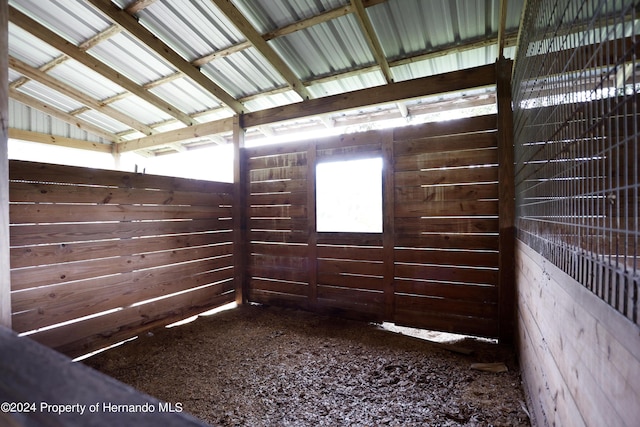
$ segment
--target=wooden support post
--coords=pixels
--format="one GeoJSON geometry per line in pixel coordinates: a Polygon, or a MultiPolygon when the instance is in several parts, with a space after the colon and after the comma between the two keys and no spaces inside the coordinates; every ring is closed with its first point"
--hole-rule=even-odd
{"type": "Polygon", "coordinates": [[[316,208],[316,164],[317,144],[314,142],[309,144],[307,155],[307,212],[308,234],[308,277],[309,283],[308,308],[313,311],[317,310],[317,221],[316,208]]]}
{"type": "Polygon", "coordinates": [[[394,267],[395,225],[394,170],[394,144],[393,131],[389,130],[384,132],[383,143],[383,206],[383,259],[384,263],[383,278],[384,299],[385,303],[385,320],[394,321],[395,304],[394,291],[394,267]]]}
{"type": "Polygon", "coordinates": [[[242,304],[249,301],[248,289],[247,271],[248,267],[247,259],[248,255],[247,216],[248,207],[247,204],[247,193],[248,189],[247,182],[247,169],[244,146],[244,138],[245,132],[242,126],[242,115],[235,115],[233,123],[234,167],[234,196],[233,215],[234,237],[234,248],[233,252],[234,260],[234,275],[236,295],[236,304],[242,304]]]}
{"type": "Polygon", "coordinates": [[[9,238],[9,205],[8,150],[8,26],[8,0],[0,0],[0,52],[3,52],[0,56],[0,325],[11,328],[11,296],[10,273],[9,238]]]}
{"type": "Polygon", "coordinates": [[[499,183],[499,325],[499,340],[504,343],[510,343],[514,342],[515,320],[515,189],[514,166],[513,118],[511,92],[511,69],[514,62],[501,57],[496,63],[497,71],[497,97],[498,119],[497,128],[499,167],[498,175],[499,183]]]}

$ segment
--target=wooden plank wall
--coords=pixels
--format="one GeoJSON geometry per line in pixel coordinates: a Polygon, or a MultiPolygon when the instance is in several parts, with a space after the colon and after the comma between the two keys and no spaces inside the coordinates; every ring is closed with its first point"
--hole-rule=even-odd
{"type": "Polygon", "coordinates": [[[233,242],[231,212],[233,200],[232,184],[192,180],[17,161],[10,161],[10,230],[13,327],[18,332],[37,331],[29,335],[34,339],[69,355],[81,354],[136,335],[145,330],[173,322],[234,300],[233,267],[233,242]]]}
{"type": "Polygon", "coordinates": [[[522,241],[518,241],[516,247],[518,350],[522,375],[533,425],[544,426],[548,425],[597,426],[603,425],[636,426],[640,417],[640,383],[635,379],[640,378],[640,343],[637,326],[552,263],[522,241]]]}
{"type": "Polygon", "coordinates": [[[395,322],[406,325],[485,336],[496,336],[498,332],[498,162],[496,130],[496,116],[491,115],[418,127],[399,129],[394,134],[395,210],[395,322]]]}
{"type": "Polygon", "coordinates": [[[373,131],[296,144],[258,147],[245,150],[250,189],[248,213],[248,223],[251,257],[249,261],[250,301],[299,307],[375,321],[388,320],[407,325],[495,337],[498,333],[498,167],[495,114],[437,124],[428,124],[389,131],[373,131]],[[315,164],[330,159],[335,161],[382,156],[386,168],[393,170],[383,172],[384,233],[317,233],[315,223],[315,164]]]}

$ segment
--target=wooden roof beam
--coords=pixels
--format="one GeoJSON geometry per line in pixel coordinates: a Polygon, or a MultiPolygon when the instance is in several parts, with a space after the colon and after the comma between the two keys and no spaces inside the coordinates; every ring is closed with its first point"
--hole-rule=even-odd
{"type": "Polygon", "coordinates": [[[251,44],[257,49],[292,88],[304,100],[310,99],[311,95],[300,80],[284,61],[273,49],[262,36],[235,6],[228,0],[211,0],[220,10],[238,29],[251,44]]]}
{"type": "Polygon", "coordinates": [[[507,13],[507,8],[508,0],[500,0],[499,20],[498,35],[498,39],[497,43],[498,47],[497,58],[502,58],[504,55],[505,41],[506,23],[507,13]]]}
{"type": "Polygon", "coordinates": [[[495,63],[482,66],[400,82],[344,93],[244,114],[244,124],[246,128],[311,116],[319,115],[379,104],[396,102],[402,100],[421,98],[441,93],[453,92],[473,88],[495,85],[496,79],[495,63]]]}
{"type": "MultiPolygon", "coordinates": [[[[305,29],[349,14],[353,12],[353,8],[350,4],[335,8],[311,17],[298,21],[262,35],[262,38],[267,41],[305,29]]],[[[221,58],[251,47],[252,45],[249,41],[245,41],[215,52],[200,58],[192,61],[192,65],[201,66],[216,59],[221,58]]],[[[366,8],[374,6],[378,4],[384,3],[388,0],[363,0],[363,6],[366,8]]]]}
{"type": "Polygon", "coordinates": [[[190,127],[164,132],[160,134],[145,137],[128,141],[124,141],[116,145],[116,152],[121,153],[153,148],[159,146],[170,145],[174,143],[225,132],[232,130],[233,118],[224,119],[195,125],[190,127]]]}
{"type": "Polygon", "coordinates": [[[148,7],[157,1],[155,0],[135,0],[125,8],[125,10],[128,14],[132,15],[148,7]]]}
{"type": "Polygon", "coordinates": [[[86,131],[111,142],[119,142],[120,138],[113,134],[93,124],[83,120],[73,115],[58,109],[48,104],[28,95],[11,88],[9,91],[9,95],[12,99],[43,112],[53,117],[68,123],[79,129],[86,131]]]}
{"type": "Polygon", "coordinates": [[[83,64],[99,74],[170,115],[176,118],[186,124],[191,125],[195,123],[190,117],[159,97],[146,90],[133,81],[127,78],[119,72],[113,69],[69,42],[33,19],[14,8],[9,6],[9,17],[10,21],[41,40],[65,54],[83,64]]]}
{"type": "Polygon", "coordinates": [[[139,23],[137,19],[120,8],[109,0],[86,0],[115,23],[121,26],[152,50],[166,60],[179,71],[183,73],[230,108],[236,113],[240,113],[244,111],[244,106],[228,93],[205,75],[195,66],[186,60],[170,47],[139,23]]]}
{"type": "Polygon", "coordinates": [[[122,123],[150,136],[157,132],[150,127],[113,108],[103,104],[87,95],[86,93],[56,79],[44,72],[32,67],[16,58],[9,56],[9,67],[20,73],[73,99],[122,123]]]}
{"type": "Polygon", "coordinates": [[[393,82],[393,76],[388,62],[384,53],[380,42],[376,34],[370,19],[363,5],[362,0],[351,0],[351,4],[355,15],[363,31],[364,36],[377,63],[380,67],[387,83],[393,82]]]}
{"type": "Polygon", "coordinates": [[[99,152],[108,153],[112,153],[112,144],[104,144],[71,138],[24,130],[13,128],[9,128],[8,134],[9,138],[58,146],[99,152]]]}

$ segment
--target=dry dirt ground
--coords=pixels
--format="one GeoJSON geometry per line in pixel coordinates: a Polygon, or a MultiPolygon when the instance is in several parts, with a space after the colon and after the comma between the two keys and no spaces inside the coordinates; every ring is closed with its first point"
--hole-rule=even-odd
{"type": "Polygon", "coordinates": [[[296,310],[258,306],[242,307],[205,317],[183,326],[160,330],[85,360],[86,364],[167,402],[183,404],[184,410],[215,426],[529,426],[516,360],[512,349],[486,340],[466,338],[454,345],[474,351],[469,355],[459,354],[427,341],[384,329],[378,325],[318,315],[296,310]],[[471,370],[471,365],[478,362],[504,362],[509,371],[500,373],[471,370]]]}

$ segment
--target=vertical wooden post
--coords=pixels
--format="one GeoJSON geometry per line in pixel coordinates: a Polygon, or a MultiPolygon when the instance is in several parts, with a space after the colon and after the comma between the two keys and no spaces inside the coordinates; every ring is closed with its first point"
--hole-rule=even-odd
{"type": "Polygon", "coordinates": [[[307,155],[307,213],[308,235],[308,275],[309,281],[308,308],[313,311],[317,311],[317,226],[316,203],[316,169],[317,145],[315,141],[309,144],[307,155]]]}
{"type": "Polygon", "coordinates": [[[497,71],[497,84],[496,88],[497,96],[498,119],[497,128],[499,167],[498,177],[499,181],[499,301],[499,342],[510,343],[514,342],[515,320],[515,187],[514,164],[513,118],[511,92],[511,69],[514,62],[500,57],[496,63],[497,71]]]}
{"type": "Polygon", "coordinates": [[[234,261],[234,276],[236,295],[236,303],[240,305],[248,301],[249,297],[248,286],[248,266],[247,259],[248,255],[247,212],[249,207],[247,203],[248,197],[248,184],[247,167],[244,146],[244,136],[245,132],[242,123],[243,115],[235,115],[233,123],[234,167],[234,199],[233,211],[234,245],[233,253],[234,261]]]}
{"type": "Polygon", "coordinates": [[[385,307],[385,320],[394,321],[395,304],[394,291],[394,268],[395,224],[395,196],[394,169],[394,135],[392,129],[384,132],[382,144],[383,158],[383,258],[384,265],[383,276],[383,283],[385,307]]]}
{"type": "Polygon", "coordinates": [[[8,49],[8,0],[0,0],[0,325],[11,328],[11,297],[9,243],[9,195],[8,154],[8,49]]]}

